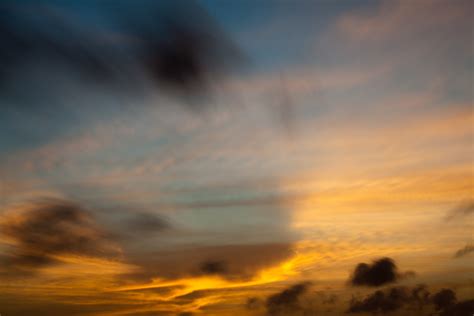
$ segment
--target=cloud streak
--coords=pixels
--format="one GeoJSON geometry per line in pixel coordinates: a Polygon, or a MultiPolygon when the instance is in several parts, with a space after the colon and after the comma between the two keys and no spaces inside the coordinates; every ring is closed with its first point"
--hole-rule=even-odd
{"type": "Polygon", "coordinates": [[[455,207],[451,209],[445,217],[446,221],[450,221],[458,219],[461,219],[470,216],[474,214],[474,201],[464,201],[455,207]]]}
{"type": "Polygon", "coordinates": [[[469,244],[464,247],[456,251],[454,255],[454,258],[460,258],[465,256],[473,252],[474,252],[474,245],[470,244],[469,244]]]}

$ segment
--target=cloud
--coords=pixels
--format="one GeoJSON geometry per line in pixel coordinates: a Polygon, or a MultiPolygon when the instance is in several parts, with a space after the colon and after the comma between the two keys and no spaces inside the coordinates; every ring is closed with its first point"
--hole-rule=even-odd
{"type": "Polygon", "coordinates": [[[421,284],[416,286],[411,290],[411,295],[413,302],[417,305],[418,309],[422,309],[424,305],[428,303],[430,299],[430,293],[427,288],[425,284],[421,284]]]}
{"type": "Polygon", "coordinates": [[[209,275],[216,274],[225,274],[227,271],[227,266],[225,262],[223,261],[204,261],[200,266],[200,271],[205,274],[211,274],[209,275]]]}
{"type": "Polygon", "coordinates": [[[10,209],[1,219],[0,224],[2,237],[7,240],[11,247],[4,259],[9,267],[30,270],[58,262],[57,255],[72,255],[106,257],[113,257],[119,254],[118,248],[109,241],[106,234],[95,222],[91,214],[80,206],[69,201],[57,199],[41,199],[23,207],[10,209]]]}
{"type": "Polygon", "coordinates": [[[357,299],[353,297],[350,303],[350,305],[347,311],[349,313],[366,313],[364,312],[376,313],[380,312],[385,313],[398,310],[407,305],[411,304],[415,304],[420,311],[424,306],[430,302],[430,294],[425,285],[419,285],[413,288],[401,287],[394,287],[384,290],[378,290],[362,299],[357,299]]]}
{"type": "Polygon", "coordinates": [[[32,142],[42,144],[73,130],[85,128],[85,123],[103,121],[124,112],[149,110],[146,106],[151,104],[158,108],[170,107],[177,112],[189,108],[200,111],[208,105],[217,82],[228,76],[235,66],[245,64],[243,54],[207,12],[196,3],[191,1],[184,7],[169,1],[140,1],[140,6],[124,2],[112,8],[96,2],[89,2],[78,11],[76,7],[64,2],[46,1],[35,3],[22,4],[12,1],[1,1],[0,6],[0,116],[4,133],[15,135],[14,141],[8,140],[10,146],[27,146],[32,142]]]}
{"type": "Polygon", "coordinates": [[[460,219],[471,215],[474,214],[474,201],[470,200],[461,203],[449,211],[445,218],[447,222],[448,221],[454,220],[456,219],[460,219]]]}
{"type": "Polygon", "coordinates": [[[457,302],[456,293],[451,289],[442,289],[432,295],[424,284],[412,288],[406,287],[394,287],[383,290],[378,290],[362,299],[352,298],[347,313],[384,313],[393,312],[405,308],[418,311],[421,316],[424,307],[432,304],[440,316],[457,315],[471,315],[474,310],[474,300],[470,300],[457,302]]]}
{"type": "Polygon", "coordinates": [[[278,293],[272,295],[268,297],[266,301],[266,305],[267,311],[269,315],[287,315],[298,311],[302,309],[299,300],[302,295],[307,292],[308,289],[311,284],[310,282],[303,282],[294,285],[278,293]]]}
{"type": "Polygon", "coordinates": [[[263,305],[263,303],[261,299],[257,297],[252,297],[248,298],[245,305],[248,310],[255,310],[260,309],[263,305]]]}
{"type": "Polygon", "coordinates": [[[139,10],[128,8],[126,17],[121,10],[106,10],[100,5],[88,6],[88,13],[96,14],[102,22],[112,22],[115,26],[104,29],[100,22],[93,25],[94,32],[79,28],[76,24],[86,23],[77,15],[71,14],[72,8],[66,5],[55,8],[50,2],[28,8],[12,2],[1,5],[0,12],[3,18],[0,24],[0,34],[2,38],[0,61],[0,88],[5,88],[7,82],[16,78],[11,74],[26,70],[25,65],[48,63],[53,67],[65,66],[65,70],[76,72],[97,83],[104,83],[113,86],[118,83],[120,88],[140,90],[130,79],[139,79],[140,74],[145,76],[164,89],[172,89],[181,93],[195,93],[207,87],[207,77],[212,73],[217,73],[219,69],[239,59],[240,54],[234,45],[206,12],[195,2],[188,3],[185,9],[169,1],[168,5],[145,2],[141,3],[146,9],[139,10]],[[62,29],[60,33],[52,31],[43,25],[50,25],[57,29],[62,29]],[[75,19],[75,23],[68,22],[75,19]]]}
{"type": "Polygon", "coordinates": [[[445,310],[452,307],[456,302],[456,294],[453,290],[449,289],[441,289],[440,291],[434,294],[432,300],[434,304],[437,311],[444,310],[445,310]]]}
{"type": "Polygon", "coordinates": [[[474,245],[470,244],[469,244],[464,247],[456,251],[455,255],[454,253],[454,258],[459,258],[467,255],[473,252],[474,252],[474,245]]]}
{"type": "Polygon", "coordinates": [[[351,285],[358,286],[379,286],[390,283],[396,282],[399,276],[395,262],[390,258],[382,258],[377,260],[374,260],[372,264],[363,263],[359,263],[356,267],[349,281],[351,285]]]}
{"type": "Polygon", "coordinates": [[[246,309],[258,315],[264,314],[269,315],[319,315],[323,310],[326,314],[335,315],[337,309],[339,312],[342,304],[338,304],[341,299],[340,294],[333,293],[329,287],[324,290],[310,291],[313,282],[305,281],[287,287],[280,291],[269,296],[265,299],[255,296],[248,298],[245,304],[246,309]]]}
{"type": "Polygon", "coordinates": [[[378,312],[382,312],[384,313],[396,310],[400,308],[408,301],[409,297],[408,291],[402,287],[395,287],[385,291],[379,290],[368,296],[362,300],[353,299],[350,303],[350,308],[346,311],[349,313],[353,313],[370,312],[374,313],[378,312]]]}
{"type": "Polygon", "coordinates": [[[154,214],[148,213],[136,213],[126,219],[125,226],[140,234],[147,233],[153,233],[165,230],[171,227],[169,223],[164,219],[154,214]]]}
{"type": "Polygon", "coordinates": [[[129,260],[142,268],[142,272],[135,275],[136,278],[143,279],[141,278],[149,279],[155,277],[160,277],[168,279],[176,279],[184,277],[211,275],[215,275],[228,280],[249,280],[257,273],[263,269],[273,266],[289,258],[293,255],[292,244],[288,243],[263,243],[259,244],[242,244],[211,246],[176,247],[173,249],[169,249],[156,252],[129,253],[129,260]]]}
{"type": "Polygon", "coordinates": [[[459,302],[450,307],[446,308],[440,315],[441,316],[469,316],[473,315],[474,311],[474,299],[470,299],[472,300],[467,300],[459,302]]]}
{"type": "Polygon", "coordinates": [[[334,294],[327,294],[326,292],[322,291],[318,291],[314,294],[318,295],[321,300],[321,303],[324,305],[329,305],[333,304],[337,302],[339,298],[338,295],[334,294]]]}

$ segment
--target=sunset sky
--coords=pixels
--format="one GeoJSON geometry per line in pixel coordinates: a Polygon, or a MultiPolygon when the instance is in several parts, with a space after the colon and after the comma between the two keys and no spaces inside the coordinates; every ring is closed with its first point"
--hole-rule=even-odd
{"type": "Polygon", "coordinates": [[[375,312],[392,315],[470,315],[474,314],[474,223],[473,2],[468,0],[311,0],[161,1],[6,1],[0,4],[0,312],[1,316],[48,315],[146,316],[151,315],[370,315],[375,312]],[[423,299],[414,296],[418,289],[427,293],[423,299]],[[450,291],[457,299],[440,299],[450,291]],[[379,290],[378,302],[368,301],[379,290]]]}

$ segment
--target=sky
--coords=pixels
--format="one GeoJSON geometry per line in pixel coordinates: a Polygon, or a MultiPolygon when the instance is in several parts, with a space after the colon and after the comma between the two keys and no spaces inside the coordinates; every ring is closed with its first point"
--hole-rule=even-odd
{"type": "Polygon", "coordinates": [[[474,311],[474,229],[473,2],[461,0],[418,0],[176,1],[115,1],[5,0],[0,5],[0,307],[1,315],[95,315],[99,316],[196,315],[472,315],[474,311]]]}

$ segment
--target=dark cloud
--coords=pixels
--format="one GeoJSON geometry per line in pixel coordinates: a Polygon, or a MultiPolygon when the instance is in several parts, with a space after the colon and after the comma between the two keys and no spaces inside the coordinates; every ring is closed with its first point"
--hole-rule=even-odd
{"type": "Polygon", "coordinates": [[[469,244],[464,247],[456,251],[456,253],[454,255],[455,258],[459,258],[467,255],[473,252],[474,252],[474,246],[473,244],[469,244]]]}
{"type": "Polygon", "coordinates": [[[347,311],[349,313],[364,313],[368,312],[373,313],[386,313],[396,311],[405,307],[413,308],[419,312],[423,309],[423,307],[430,303],[431,301],[430,293],[425,285],[418,285],[412,288],[399,286],[383,290],[378,290],[362,299],[352,298],[350,305],[347,311]]]}
{"type": "Polygon", "coordinates": [[[390,283],[396,282],[399,276],[395,262],[390,258],[382,258],[377,260],[374,260],[372,264],[363,263],[359,263],[356,267],[349,281],[351,285],[358,286],[379,286],[390,283]]]}
{"type": "Polygon", "coordinates": [[[459,302],[450,307],[447,308],[441,312],[440,316],[470,316],[474,315],[474,299],[470,299],[472,300],[467,300],[459,302]]]}
{"type": "Polygon", "coordinates": [[[470,215],[474,214],[474,201],[470,200],[461,203],[449,211],[445,218],[448,221],[454,220],[459,218],[463,218],[470,215]]]}
{"type": "Polygon", "coordinates": [[[308,289],[311,284],[310,282],[303,282],[292,286],[278,293],[272,295],[267,298],[266,302],[266,306],[268,315],[288,315],[302,310],[300,303],[300,298],[308,289]]]}
{"type": "Polygon", "coordinates": [[[22,2],[6,0],[0,2],[0,122],[2,134],[15,135],[14,141],[8,138],[0,140],[0,147],[25,147],[42,144],[62,135],[69,135],[85,128],[84,122],[96,124],[122,113],[132,114],[150,104],[162,106],[182,106],[195,110],[202,110],[212,103],[213,89],[233,69],[241,69],[245,59],[236,46],[206,11],[193,1],[178,4],[182,1],[116,1],[112,6],[106,2],[87,0],[81,1],[80,10],[72,2],[51,0],[22,2]],[[157,96],[166,98],[167,102],[157,101],[157,96]]]}
{"type": "Polygon", "coordinates": [[[325,291],[319,290],[314,292],[310,291],[311,282],[302,282],[289,287],[279,292],[269,296],[266,300],[264,300],[258,297],[252,297],[248,298],[245,304],[245,309],[255,312],[264,312],[268,315],[319,315],[324,311],[325,314],[332,315],[335,308],[337,309],[337,303],[341,298],[335,293],[331,293],[329,288],[325,291]]]}
{"type": "Polygon", "coordinates": [[[356,299],[352,299],[349,309],[346,311],[349,313],[355,313],[370,312],[374,313],[379,312],[385,313],[397,310],[407,303],[409,299],[409,293],[406,288],[400,287],[394,287],[385,291],[379,290],[361,300],[356,299]]]}
{"type": "Polygon", "coordinates": [[[432,300],[434,304],[436,310],[445,310],[451,307],[455,304],[457,300],[456,298],[456,294],[453,290],[449,289],[441,289],[440,291],[434,294],[432,300]]]}
{"type": "Polygon", "coordinates": [[[450,289],[442,289],[432,295],[424,284],[412,288],[404,287],[394,287],[383,290],[378,290],[362,299],[352,298],[347,313],[380,313],[384,314],[401,310],[406,311],[411,310],[420,315],[423,314],[422,309],[428,306],[433,306],[436,311],[436,315],[445,316],[471,316],[474,311],[474,300],[470,300],[457,302],[456,293],[450,289]]]}
{"type": "Polygon", "coordinates": [[[201,263],[199,267],[199,269],[202,273],[211,275],[214,274],[226,274],[227,272],[227,264],[223,261],[206,261],[202,263],[201,263]]]}
{"type": "Polygon", "coordinates": [[[0,221],[1,234],[13,244],[5,259],[7,266],[12,268],[31,269],[56,262],[55,255],[70,254],[92,256],[112,256],[117,255],[117,250],[109,241],[105,232],[97,226],[91,214],[78,205],[68,201],[56,199],[42,199],[20,208],[10,209],[0,221]]]}
{"type": "Polygon", "coordinates": [[[142,0],[139,10],[124,3],[117,5],[116,10],[88,0],[87,14],[95,14],[100,20],[88,28],[79,26],[85,23],[81,15],[73,14],[72,7],[46,1],[36,5],[24,6],[12,1],[5,1],[0,8],[0,36],[2,40],[0,44],[0,88],[5,88],[7,82],[14,79],[17,73],[28,69],[26,65],[46,63],[54,67],[62,67],[81,74],[99,83],[114,84],[119,83],[121,88],[134,89],[138,88],[133,79],[137,79],[137,73],[143,73],[162,88],[169,88],[187,94],[205,90],[207,86],[207,78],[210,74],[218,72],[234,61],[241,60],[241,55],[217,24],[196,2],[188,1],[185,6],[168,1],[154,2],[142,0]],[[104,29],[103,23],[108,23],[113,26],[104,29]]]}

